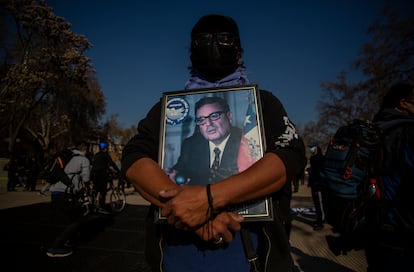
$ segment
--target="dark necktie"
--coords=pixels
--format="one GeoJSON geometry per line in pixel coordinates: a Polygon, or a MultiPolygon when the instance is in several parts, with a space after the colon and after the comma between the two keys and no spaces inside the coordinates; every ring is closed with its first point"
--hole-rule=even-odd
{"type": "Polygon", "coordinates": [[[216,147],[214,150],[215,155],[213,163],[210,170],[211,175],[210,176],[210,183],[215,182],[217,177],[217,174],[220,163],[220,149],[216,147]]]}

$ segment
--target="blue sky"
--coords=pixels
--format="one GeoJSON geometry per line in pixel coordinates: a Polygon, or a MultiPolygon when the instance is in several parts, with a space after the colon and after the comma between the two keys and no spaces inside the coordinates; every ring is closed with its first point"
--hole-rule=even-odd
{"type": "MultiPolygon", "coordinates": [[[[233,17],[239,25],[242,46],[244,50],[244,61],[251,83],[256,83],[260,88],[269,90],[281,100],[293,122],[302,125],[317,118],[316,105],[321,93],[319,84],[323,81],[334,81],[341,70],[350,68],[351,62],[357,58],[361,45],[369,40],[366,30],[378,17],[378,10],[389,0],[296,0],[274,1],[178,0],[152,1],[118,0],[46,0],[53,9],[56,15],[61,16],[71,23],[73,32],[84,35],[93,44],[93,48],[87,52],[97,72],[97,77],[107,100],[107,112],[103,121],[112,114],[117,113],[120,124],[125,127],[135,125],[160,98],[163,92],[181,90],[188,77],[190,33],[193,26],[201,16],[212,13],[219,13],[233,17]]],[[[393,0],[391,5],[408,10],[410,0],[393,0]]]]}

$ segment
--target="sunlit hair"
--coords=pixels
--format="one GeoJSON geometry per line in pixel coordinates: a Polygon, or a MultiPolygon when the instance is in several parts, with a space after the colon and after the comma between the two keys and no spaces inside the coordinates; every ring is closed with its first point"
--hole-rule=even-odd
{"type": "Polygon", "coordinates": [[[76,146],[78,150],[88,150],[89,144],[85,141],[81,141],[79,142],[78,142],[76,146]]]}

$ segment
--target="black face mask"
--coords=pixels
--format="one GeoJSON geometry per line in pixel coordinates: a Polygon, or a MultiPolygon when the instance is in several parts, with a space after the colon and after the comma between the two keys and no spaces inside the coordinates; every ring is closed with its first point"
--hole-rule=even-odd
{"type": "Polygon", "coordinates": [[[221,79],[235,71],[239,65],[238,60],[239,51],[236,46],[232,45],[221,45],[214,41],[207,45],[193,46],[191,56],[192,66],[199,74],[205,78],[210,81],[215,81],[221,79]]]}

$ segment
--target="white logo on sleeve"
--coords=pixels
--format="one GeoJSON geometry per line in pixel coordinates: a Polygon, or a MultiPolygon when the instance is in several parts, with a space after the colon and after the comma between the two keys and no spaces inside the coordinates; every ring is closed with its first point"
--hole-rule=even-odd
{"type": "Polygon", "coordinates": [[[280,136],[278,137],[278,141],[275,142],[275,146],[280,147],[282,147],[289,146],[289,142],[294,139],[298,139],[298,135],[296,132],[296,130],[293,124],[292,124],[287,116],[284,116],[283,118],[285,126],[286,126],[285,132],[280,136]]]}

